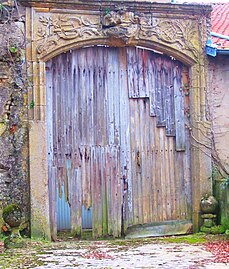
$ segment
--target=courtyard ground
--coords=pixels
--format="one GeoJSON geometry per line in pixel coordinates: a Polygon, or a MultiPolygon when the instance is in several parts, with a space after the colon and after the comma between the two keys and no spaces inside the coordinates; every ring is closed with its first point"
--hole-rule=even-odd
{"type": "Polygon", "coordinates": [[[173,269],[181,268],[194,269],[198,268],[217,269],[229,268],[229,240],[224,237],[220,237],[197,235],[188,235],[190,236],[127,240],[100,240],[94,241],[90,240],[76,240],[70,237],[66,238],[54,243],[29,241],[24,249],[4,250],[0,255],[0,269],[17,269],[21,268],[24,269],[29,268],[50,269],[54,268],[59,269],[84,268],[102,268],[100,269],[121,268],[129,269],[136,268],[164,268],[173,269]]]}

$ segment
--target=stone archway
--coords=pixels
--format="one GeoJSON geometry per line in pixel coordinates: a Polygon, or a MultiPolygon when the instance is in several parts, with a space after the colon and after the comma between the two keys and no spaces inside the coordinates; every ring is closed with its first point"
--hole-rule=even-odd
{"type": "Polygon", "coordinates": [[[211,193],[211,169],[209,127],[209,123],[206,119],[205,112],[205,84],[206,78],[204,62],[205,58],[203,49],[207,35],[207,22],[210,10],[206,7],[150,3],[138,4],[134,2],[128,2],[125,7],[117,0],[110,5],[106,1],[97,3],[93,2],[85,6],[79,1],[73,4],[69,1],[56,2],[56,4],[38,1],[22,1],[28,5],[26,22],[27,26],[27,52],[28,74],[32,81],[32,85],[29,89],[29,103],[34,102],[34,108],[29,111],[30,123],[30,171],[31,193],[31,227],[33,236],[45,237],[50,238],[52,231],[50,223],[50,204],[53,197],[49,195],[48,170],[47,160],[46,101],[45,62],[55,56],[70,49],[96,45],[129,46],[141,46],[151,48],[172,56],[181,61],[190,67],[191,87],[189,91],[190,99],[190,111],[191,125],[186,127],[190,128],[191,138],[191,144],[192,188],[193,192],[192,205],[192,219],[194,230],[198,230],[199,222],[199,203],[201,196],[207,193],[211,193]]]}

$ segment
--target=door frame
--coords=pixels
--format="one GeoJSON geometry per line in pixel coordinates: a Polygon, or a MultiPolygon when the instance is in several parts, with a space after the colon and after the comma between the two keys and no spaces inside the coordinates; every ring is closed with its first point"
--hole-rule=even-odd
{"type": "Polygon", "coordinates": [[[69,10],[59,2],[52,10],[52,4],[44,2],[42,7],[39,1],[26,1],[27,6],[26,15],[26,35],[28,42],[26,52],[28,77],[32,82],[28,89],[28,108],[31,101],[35,104],[34,108],[29,110],[29,120],[30,124],[29,139],[30,186],[31,200],[31,231],[33,237],[55,239],[56,232],[51,221],[50,215],[54,213],[52,207],[53,196],[50,191],[52,187],[48,179],[48,159],[46,101],[46,61],[59,54],[71,49],[75,49],[87,46],[99,45],[116,46],[138,46],[156,50],[174,57],[189,67],[191,87],[189,91],[190,101],[190,119],[191,125],[186,127],[191,131],[191,165],[192,187],[192,219],[194,232],[198,230],[200,222],[200,200],[203,195],[212,193],[211,166],[211,148],[210,123],[206,118],[206,87],[207,73],[206,56],[204,50],[207,37],[207,21],[210,15],[210,6],[190,6],[180,5],[178,10],[177,5],[152,3],[145,3],[138,6],[135,2],[127,2],[128,12],[122,6],[117,11],[115,4],[120,6],[120,0],[113,1],[111,8],[109,2],[99,3],[90,3],[85,7],[78,3],[70,6],[69,1],[63,0],[62,3],[66,3],[69,10]],[[79,29],[68,30],[67,22],[72,20],[78,21],[80,25],[79,29]],[[109,21],[113,15],[121,16],[121,24],[110,25],[109,21]],[[179,30],[179,36],[173,36],[172,29],[179,30]],[[148,16],[152,23],[147,24],[143,19],[148,16]],[[54,23],[59,18],[62,24],[60,27],[54,23]],[[193,29],[192,34],[187,34],[185,29],[193,29]],[[169,10],[170,19],[165,19],[168,15],[169,10]],[[112,10],[107,13],[108,7],[112,10]],[[145,14],[139,15],[138,11],[145,14]],[[203,23],[199,24],[200,19],[203,23]]]}

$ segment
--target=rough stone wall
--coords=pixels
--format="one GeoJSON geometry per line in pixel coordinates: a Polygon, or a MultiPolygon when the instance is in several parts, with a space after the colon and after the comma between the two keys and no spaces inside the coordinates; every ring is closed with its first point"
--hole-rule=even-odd
{"type": "Polygon", "coordinates": [[[212,153],[214,165],[213,174],[214,194],[219,202],[219,217],[218,221],[227,229],[229,229],[229,55],[220,55],[215,58],[209,58],[209,92],[208,94],[210,118],[212,125],[212,134],[213,142],[212,153]]]}
{"type": "Polygon", "coordinates": [[[25,75],[26,71],[25,64],[25,12],[24,8],[18,7],[16,1],[1,1],[0,6],[0,210],[4,205],[12,203],[18,203],[24,212],[25,217],[29,218],[29,188],[28,165],[28,132],[27,109],[27,91],[26,89],[28,82],[25,75]]]}
{"type": "Polygon", "coordinates": [[[208,100],[209,104],[210,120],[212,124],[213,146],[216,152],[213,151],[214,157],[218,159],[215,161],[220,163],[224,167],[221,167],[221,172],[225,174],[229,174],[229,156],[228,152],[229,146],[229,87],[229,56],[224,55],[220,55],[215,58],[209,58],[209,87],[208,100]]]}

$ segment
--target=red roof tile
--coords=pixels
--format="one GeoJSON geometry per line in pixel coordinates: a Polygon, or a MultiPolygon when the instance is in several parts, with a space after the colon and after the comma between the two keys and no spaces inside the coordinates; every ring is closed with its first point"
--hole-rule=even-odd
{"type": "MultiPolygon", "coordinates": [[[[211,16],[212,32],[215,32],[224,35],[229,36],[229,3],[220,3],[216,4],[212,4],[213,11],[212,12],[211,16]]],[[[229,49],[229,41],[221,38],[216,37],[212,37],[212,39],[213,43],[218,45],[217,49],[229,49]]]]}

